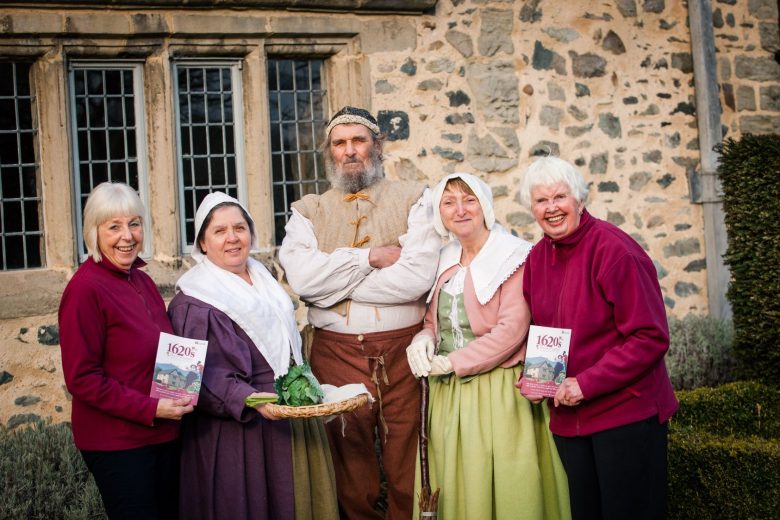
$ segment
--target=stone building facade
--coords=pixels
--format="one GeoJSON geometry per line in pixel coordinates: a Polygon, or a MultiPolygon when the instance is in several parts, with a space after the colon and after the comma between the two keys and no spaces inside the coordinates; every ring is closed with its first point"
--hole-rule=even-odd
{"type": "Polygon", "coordinates": [[[274,258],[290,199],[325,186],[320,162],[313,155],[325,119],[343,104],[362,105],[377,114],[387,138],[385,163],[388,177],[434,182],[454,170],[477,173],[494,188],[497,218],[518,235],[535,242],[541,233],[516,193],[523,171],[536,155],[552,153],[576,163],[591,184],[589,210],[629,232],[653,257],[669,314],[708,313],[724,289],[707,278],[718,258],[707,253],[707,214],[697,193],[703,162],[697,92],[706,82],[694,73],[699,51],[714,53],[714,110],[723,135],[737,137],[744,133],[780,133],[780,85],[778,5],[776,0],[569,0],[246,0],[10,1],[0,8],[0,158],[4,227],[0,292],[0,421],[13,427],[37,416],[68,420],[69,406],[61,374],[56,323],[59,296],[83,255],[79,227],[81,206],[90,186],[117,169],[135,183],[147,206],[148,270],[169,298],[176,279],[191,264],[187,254],[194,200],[210,188],[231,190],[247,203],[258,224],[262,259],[283,278],[274,258]],[[690,14],[692,3],[704,8],[710,36],[697,40],[690,14]],[[27,211],[22,231],[10,233],[8,212],[27,211]],[[13,196],[5,175],[17,176],[32,194],[13,196]],[[13,253],[11,235],[22,237],[29,251],[13,253]]]}

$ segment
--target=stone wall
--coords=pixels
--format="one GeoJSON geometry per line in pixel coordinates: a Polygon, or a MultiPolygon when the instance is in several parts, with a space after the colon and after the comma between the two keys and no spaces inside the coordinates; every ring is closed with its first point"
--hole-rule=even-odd
{"type": "Polygon", "coordinates": [[[744,133],[762,134],[771,133],[780,133],[780,66],[776,58],[780,55],[780,32],[778,28],[778,2],[774,0],[715,0],[714,5],[713,21],[718,58],[718,68],[721,93],[722,120],[728,136],[735,137],[744,133]]]}
{"type": "Polygon", "coordinates": [[[657,1],[567,2],[565,10],[553,2],[440,1],[436,16],[424,19],[419,26],[417,50],[371,60],[375,109],[402,112],[409,117],[409,138],[389,144],[390,168],[397,176],[435,179],[447,172],[462,170],[480,173],[495,190],[498,218],[527,240],[538,240],[540,233],[529,212],[519,205],[517,187],[523,171],[536,155],[552,153],[577,164],[591,183],[590,208],[595,215],[613,222],[636,238],[655,260],[668,309],[674,315],[706,311],[706,285],[701,208],[689,202],[686,172],[698,165],[697,134],[690,38],[686,24],[687,9],[682,3],[657,1]]]}
{"type": "MultiPolygon", "coordinates": [[[[162,114],[149,130],[152,208],[159,218],[152,231],[156,249],[149,270],[167,293],[187,261],[176,256],[176,231],[171,176],[170,101],[166,94],[168,47],[155,48],[171,39],[181,46],[196,38],[199,46],[222,44],[241,50],[268,35],[310,37],[309,44],[343,46],[330,57],[329,101],[332,110],[342,103],[369,104],[387,133],[386,166],[389,177],[434,182],[453,170],[477,173],[494,188],[497,218],[523,238],[536,241],[541,235],[529,212],[519,204],[517,190],[523,171],[536,155],[552,153],[577,164],[591,184],[589,210],[629,232],[654,258],[669,315],[708,312],[702,209],[690,201],[687,177],[698,165],[699,158],[693,71],[686,4],[671,0],[568,0],[439,0],[434,11],[426,14],[296,13],[265,10],[186,11],[78,10],[72,18],[59,11],[22,11],[1,17],[0,52],[43,46],[37,73],[51,84],[62,83],[62,56],[58,33],[84,37],[86,44],[134,45],[156,49],[147,54],[147,109],[162,114]]],[[[67,162],[56,159],[68,154],[62,113],[43,113],[41,135],[47,189],[61,198],[47,201],[47,270],[0,274],[0,423],[14,425],[38,416],[67,421],[71,407],[62,380],[56,325],[56,298],[73,270],[71,218],[59,218],[68,211],[67,162]]],[[[772,54],[779,49],[777,3],[769,0],[712,0],[724,127],[730,137],[746,132],[780,132],[780,69],[772,54]]],[[[258,188],[249,205],[256,218],[267,210],[268,189],[258,188]]],[[[267,172],[251,170],[265,163],[262,150],[249,169],[250,187],[267,181],[267,172]]],[[[260,49],[248,52],[245,78],[263,67],[260,49]]],[[[261,125],[245,133],[261,151],[268,133],[261,125]]],[[[263,99],[262,80],[248,83],[251,99],[263,99]]],[[[252,106],[246,119],[261,121],[264,111],[252,106]]],[[[50,89],[48,96],[64,102],[62,90],[50,89]]]]}

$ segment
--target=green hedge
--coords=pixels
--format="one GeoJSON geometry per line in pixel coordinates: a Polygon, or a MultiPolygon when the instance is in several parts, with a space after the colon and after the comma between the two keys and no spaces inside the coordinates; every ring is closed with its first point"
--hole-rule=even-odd
{"type": "Polygon", "coordinates": [[[755,135],[745,134],[740,141],[729,139],[715,149],[721,154],[718,172],[722,184],[725,221],[728,233],[728,248],[724,257],[733,278],[726,295],[732,304],[735,332],[734,354],[739,363],[738,369],[742,378],[769,381],[780,381],[780,315],[780,135],[755,135]]]}
{"type": "Polygon", "coordinates": [[[0,498],[0,518],[11,520],[44,519],[106,519],[97,487],[73,443],[70,425],[66,423],[53,425],[40,421],[27,428],[18,428],[10,431],[0,426],[0,498]]]}
{"type": "Polygon", "coordinates": [[[669,518],[674,520],[705,519],[776,519],[780,511],[780,389],[753,382],[737,382],[714,388],[702,388],[691,391],[677,392],[681,408],[671,421],[669,449],[669,518]]]}
{"type": "Polygon", "coordinates": [[[748,381],[731,383],[714,388],[701,388],[677,394],[681,404],[679,410],[672,420],[673,429],[686,429],[693,428],[705,431],[711,435],[744,437],[750,435],[772,440],[780,440],[780,389],[755,382],[748,381]]]}
{"type": "Polygon", "coordinates": [[[670,437],[669,457],[670,473],[670,496],[669,519],[674,520],[705,519],[720,520],[777,519],[780,512],[780,443],[755,437],[742,439],[715,436],[705,431],[686,432],[674,431],[670,437]]]}

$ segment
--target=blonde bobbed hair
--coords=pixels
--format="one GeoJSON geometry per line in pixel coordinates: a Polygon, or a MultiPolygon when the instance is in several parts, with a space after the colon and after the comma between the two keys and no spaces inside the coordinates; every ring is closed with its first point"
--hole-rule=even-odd
{"type": "MultiPolygon", "coordinates": [[[[144,208],[143,203],[135,190],[126,184],[122,183],[104,182],[95,187],[89,195],[84,209],[83,220],[83,235],[88,254],[96,262],[100,262],[102,257],[99,247],[97,236],[98,227],[108,220],[118,217],[138,216],[143,222],[144,208]]],[[[141,243],[140,249],[144,248],[141,243]]]]}

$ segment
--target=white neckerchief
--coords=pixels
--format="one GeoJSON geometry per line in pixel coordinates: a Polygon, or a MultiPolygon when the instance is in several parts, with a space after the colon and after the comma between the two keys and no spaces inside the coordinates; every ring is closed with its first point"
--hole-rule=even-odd
{"type": "MultiPolygon", "coordinates": [[[[474,287],[478,302],[483,305],[490,301],[497,290],[524,262],[533,245],[509,233],[497,222],[491,229],[489,237],[469,266],[469,271],[474,287]]],[[[436,278],[437,282],[442,274],[448,269],[455,265],[459,264],[462,251],[462,246],[458,240],[453,240],[442,248],[436,278]]],[[[431,301],[436,284],[434,284],[434,289],[428,294],[427,302],[431,301]]]]}
{"type": "Polygon", "coordinates": [[[247,283],[237,275],[217,266],[205,258],[179,278],[176,287],[185,294],[210,305],[225,313],[247,334],[272,368],[275,378],[287,373],[290,362],[291,354],[296,363],[302,363],[301,340],[294,315],[294,308],[289,296],[261,263],[250,257],[247,263],[248,272],[252,281],[252,285],[247,283]]]}
{"type": "Polygon", "coordinates": [[[442,290],[454,297],[463,293],[465,286],[465,277],[468,269],[461,266],[459,270],[446,282],[442,286],[442,290]]]}

